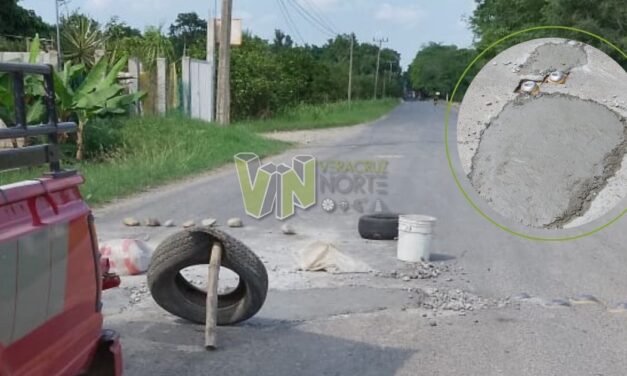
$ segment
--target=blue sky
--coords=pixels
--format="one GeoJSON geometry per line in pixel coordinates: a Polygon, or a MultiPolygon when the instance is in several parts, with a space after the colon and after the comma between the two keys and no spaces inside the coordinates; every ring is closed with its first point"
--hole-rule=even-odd
{"type": "MultiPolygon", "coordinates": [[[[297,2],[307,9],[315,9],[334,25],[334,32],[355,32],[359,41],[371,41],[373,37],[386,37],[390,40],[387,45],[401,52],[403,66],[408,65],[422,45],[431,41],[467,47],[472,43],[472,35],[463,19],[471,14],[475,6],[474,0],[378,0],[234,0],[234,17],[243,19],[243,27],[264,38],[271,39],[275,29],[279,28],[292,35],[297,43],[301,42],[295,31],[288,26],[279,6],[281,2],[288,4],[287,8],[303,40],[308,43],[323,44],[327,37],[324,33],[306,21],[289,2],[297,2]]],[[[62,12],[77,8],[104,23],[115,14],[132,26],[142,29],[146,26],[163,24],[167,27],[175,18],[178,13],[194,11],[205,17],[216,0],[70,0],[68,7],[62,7],[62,12]]],[[[48,22],[54,23],[54,0],[23,0],[19,3],[26,8],[33,9],[48,22]]]]}

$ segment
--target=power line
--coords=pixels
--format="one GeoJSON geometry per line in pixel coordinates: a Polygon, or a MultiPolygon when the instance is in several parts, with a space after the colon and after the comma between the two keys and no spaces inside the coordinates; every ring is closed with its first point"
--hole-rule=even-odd
{"type": "Polygon", "coordinates": [[[288,3],[309,23],[320,31],[328,36],[336,36],[336,34],[333,30],[329,29],[322,23],[318,20],[307,10],[295,0],[287,0],[288,3]]]}
{"type": "Polygon", "coordinates": [[[299,39],[301,41],[302,45],[306,44],[302,35],[298,29],[291,16],[288,9],[283,0],[277,0],[277,3],[288,28],[289,28],[291,32],[295,34],[299,39]]]}
{"type": "Polygon", "coordinates": [[[330,18],[326,17],[326,16],[315,3],[310,0],[301,0],[304,2],[310,7],[314,16],[330,30],[335,34],[340,34],[337,32],[338,28],[335,25],[331,20],[330,18]]]}

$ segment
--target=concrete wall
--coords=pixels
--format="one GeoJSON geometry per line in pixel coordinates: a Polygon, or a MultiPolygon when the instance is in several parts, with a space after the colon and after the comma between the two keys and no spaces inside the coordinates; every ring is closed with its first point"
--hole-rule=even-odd
{"type": "MultiPolygon", "coordinates": [[[[29,52],[0,52],[0,62],[28,62],[29,56],[29,52]]],[[[57,52],[55,51],[51,51],[49,52],[40,52],[39,57],[37,63],[44,64],[51,64],[57,68],[58,63],[57,52]]]]}

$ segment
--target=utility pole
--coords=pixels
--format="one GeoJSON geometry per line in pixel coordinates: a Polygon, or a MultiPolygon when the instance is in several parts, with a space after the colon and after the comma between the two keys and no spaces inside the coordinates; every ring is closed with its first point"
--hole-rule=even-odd
{"type": "Polygon", "coordinates": [[[230,50],[231,28],[232,4],[232,0],[222,0],[222,12],[220,34],[219,39],[220,43],[219,50],[218,78],[217,91],[217,109],[216,114],[218,123],[222,125],[228,125],[230,122],[230,50]]]}
{"type": "Polygon", "coordinates": [[[60,31],[59,10],[59,1],[61,0],[54,0],[55,2],[56,16],[56,26],[57,48],[57,57],[58,69],[61,70],[62,68],[62,55],[61,46],[60,31]]]}
{"type": "Polygon", "coordinates": [[[209,64],[210,75],[209,76],[210,93],[209,116],[210,121],[214,121],[216,119],[215,115],[216,103],[216,61],[215,57],[216,29],[216,19],[218,10],[216,1],[213,10],[209,9],[209,16],[207,24],[207,54],[206,59],[209,64]]]}
{"type": "Polygon", "coordinates": [[[373,99],[375,99],[376,101],[377,96],[378,80],[380,65],[380,60],[382,48],[382,44],[388,42],[388,38],[380,38],[378,39],[374,38],[373,41],[377,43],[378,43],[378,48],[377,59],[375,77],[374,88],[374,92],[373,99]]]}
{"type": "Polygon", "coordinates": [[[348,89],[348,103],[349,109],[351,108],[352,94],[352,81],[353,65],[353,61],[354,39],[354,34],[350,34],[350,49],[349,68],[348,89]]]}

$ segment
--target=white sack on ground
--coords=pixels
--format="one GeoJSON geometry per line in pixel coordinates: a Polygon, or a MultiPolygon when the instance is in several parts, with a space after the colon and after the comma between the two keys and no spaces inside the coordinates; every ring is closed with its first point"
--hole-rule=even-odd
{"type": "Polygon", "coordinates": [[[153,252],[152,248],[142,241],[134,239],[117,239],[100,243],[100,251],[103,257],[109,259],[110,265],[110,272],[115,273],[122,276],[127,275],[136,275],[146,272],[150,264],[153,252]]]}
{"type": "Polygon", "coordinates": [[[332,244],[320,241],[312,243],[296,254],[297,263],[300,270],[311,271],[326,271],[332,273],[365,273],[372,270],[366,263],[355,259],[342,253],[332,244]]]}

